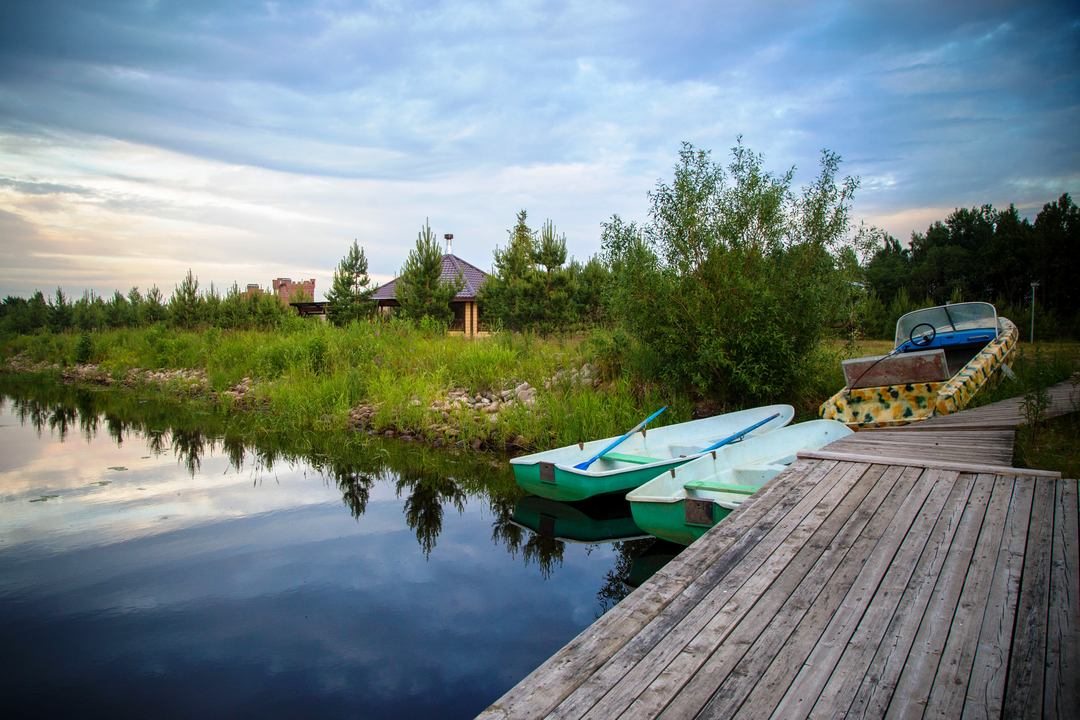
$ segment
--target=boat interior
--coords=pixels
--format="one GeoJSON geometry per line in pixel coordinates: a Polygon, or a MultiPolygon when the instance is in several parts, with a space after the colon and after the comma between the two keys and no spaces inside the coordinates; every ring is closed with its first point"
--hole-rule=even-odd
{"type": "Polygon", "coordinates": [[[849,389],[946,381],[966,365],[989,343],[997,337],[1000,328],[994,306],[988,303],[969,302],[922,309],[903,315],[897,322],[894,350],[887,355],[852,359],[843,362],[845,381],[849,389]]]}

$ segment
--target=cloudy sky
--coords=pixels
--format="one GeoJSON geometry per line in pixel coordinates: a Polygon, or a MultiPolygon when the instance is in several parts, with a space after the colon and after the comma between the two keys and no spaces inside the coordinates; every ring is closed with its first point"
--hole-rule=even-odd
{"type": "Polygon", "coordinates": [[[190,267],[203,286],[315,277],[318,297],[328,289],[334,267],[354,238],[366,249],[373,277],[381,281],[395,276],[426,217],[438,234],[453,232],[455,253],[485,269],[523,207],[536,227],[547,217],[567,236],[570,253],[583,260],[599,249],[600,224],[613,214],[644,220],[649,190],[671,174],[681,140],[725,157],[738,135],[777,172],[795,165],[797,184],[813,176],[823,147],[844,157],[843,173],[862,177],[853,215],[905,239],[960,206],[1014,204],[1029,215],[1064,192],[1080,195],[1080,7],[1070,2],[620,2],[420,2],[329,0],[296,3],[198,0],[11,0],[0,24],[0,296],[64,287],[71,294],[158,285],[167,296],[190,267]]]}

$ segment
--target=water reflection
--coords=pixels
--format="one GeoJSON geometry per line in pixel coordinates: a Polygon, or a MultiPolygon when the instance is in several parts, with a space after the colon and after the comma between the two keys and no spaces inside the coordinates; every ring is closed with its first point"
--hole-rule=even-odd
{"type": "MultiPolygon", "coordinates": [[[[6,377],[0,383],[0,392],[19,421],[34,428],[40,437],[50,433],[62,443],[68,441],[75,427],[84,442],[92,442],[102,429],[118,447],[133,436],[142,439],[151,457],[171,454],[192,479],[200,473],[204,456],[223,456],[234,473],[250,472],[254,485],[273,475],[277,467],[302,465],[337,487],[344,505],[358,522],[366,512],[375,486],[382,481],[391,484],[397,497],[403,499],[403,517],[426,558],[437,548],[447,509],[462,514],[470,497],[485,501],[491,516],[491,541],[548,578],[563,564],[566,542],[611,543],[618,557],[618,577],[628,579],[633,557],[650,544],[618,542],[646,537],[634,526],[626,501],[607,498],[572,504],[521,495],[504,460],[487,456],[455,455],[405,443],[367,438],[311,434],[302,438],[263,436],[254,444],[229,424],[228,418],[204,412],[193,413],[180,406],[139,400],[128,394],[57,385],[30,384],[6,377]]],[[[599,599],[601,607],[610,607],[610,590],[599,599]]]]}
{"type": "Polygon", "coordinates": [[[611,532],[620,511],[592,506],[557,508],[520,496],[504,459],[434,452],[417,445],[338,436],[260,438],[255,444],[235,419],[137,400],[118,393],[16,385],[0,377],[0,409],[9,419],[0,433],[0,645],[21,662],[0,678],[7,707],[40,715],[142,715],[151,699],[164,715],[473,716],[632,590],[631,574],[652,543],[611,532]],[[565,517],[529,524],[527,514],[565,517]],[[577,542],[563,526],[579,525],[577,542]]]}

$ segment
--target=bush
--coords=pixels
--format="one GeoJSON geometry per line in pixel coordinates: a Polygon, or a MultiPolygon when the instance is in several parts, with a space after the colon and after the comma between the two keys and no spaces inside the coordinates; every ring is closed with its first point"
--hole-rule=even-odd
{"type": "Polygon", "coordinates": [[[93,342],[89,333],[82,333],[76,346],[75,351],[75,362],[79,364],[86,364],[90,362],[93,356],[94,347],[93,342]]]}
{"type": "Polygon", "coordinates": [[[655,358],[655,376],[682,389],[726,403],[741,404],[789,397],[796,391],[801,374],[828,327],[847,313],[846,304],[836,299],[851,294],[834,256],[848,232],[848,210],[857,181],[848,177],[837,184],[838,156],[825,151],[819,176],[798,198],[791,191],[792,170],[779,177],[763,169],[762,158],[738,143],[727,170],[713,163],[708,153],[684,144],[671,186],[661,182],[651,194],[650,222],[641,228],[615,218],[604,227],[603,247],[615,279],[609,287],[609,303],[619,324],[655,358]]]}

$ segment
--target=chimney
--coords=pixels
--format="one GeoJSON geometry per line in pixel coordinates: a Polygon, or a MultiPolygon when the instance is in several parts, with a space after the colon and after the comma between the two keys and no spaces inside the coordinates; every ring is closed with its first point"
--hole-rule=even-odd
{"type": "Polygon", "coordinates": [[[451,233],[444,234],[444,238],[446,241],[446,254],[452,254],[452,242],[454,235],[451,233]]]}

